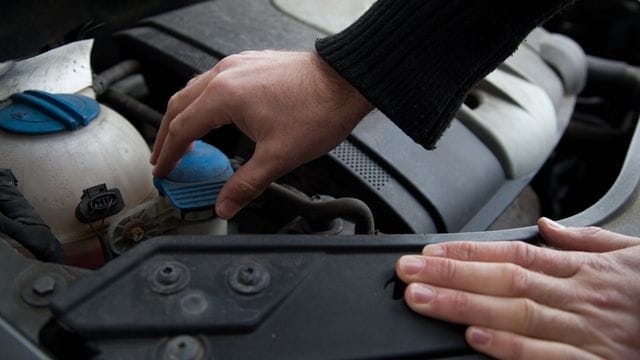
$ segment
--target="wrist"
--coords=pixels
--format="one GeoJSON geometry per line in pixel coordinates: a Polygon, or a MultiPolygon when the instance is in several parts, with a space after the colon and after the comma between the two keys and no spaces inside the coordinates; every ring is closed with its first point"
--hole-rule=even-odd
{"type": "Polygon", "coordinates": [[[339,98],[339,109],[344,112],[345,119],[355,120],[354,126],[364,117],[376,107],[364,96],[364,95],[342,76],[314,50],[309,50],[310,57],[316,69],[318,69],[320,78],[326,82],[326,90],[332,93],[333,97],[339,98]]]}

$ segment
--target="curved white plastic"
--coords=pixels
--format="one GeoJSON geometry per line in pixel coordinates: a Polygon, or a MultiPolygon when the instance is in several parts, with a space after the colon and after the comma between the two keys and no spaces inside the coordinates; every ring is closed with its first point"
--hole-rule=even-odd
{"type": "Polygon", "coordinates": [[[552,151],[559,137],[557,119],[554,106],[548,95],[539,87],[517,77],[500,70],[496,70],[490,74],[471,92],[471,96],[475,96],[478,104],[473,110],[464,105],[457,114],[458,118],[471,130],[490,148],[500,161],[507,177],[513,179],[522,177],[538,169],[552,151]]]}
{"type": "MultiPolygon", "coordinates": [[[[125,203],[125,210],[135,207],[155,195],[156,191],[152,183],[149,147],[135,128],[119,114],[105,106],[101,106],[101,114],[86,127],[70,132],[36,136],[10,134],[0,130],[0,168],[10,168],[19,181],[18,188],[50,227],[63,245],[95,237],[95,233],[89,225],[80,223],[75,216],[75,210],[80,201],[84,189],[104,183],[110,188],[119,188],[125,203]]],[[[108,224],[110,219],[106,219],[104,224],[96,223],[94,227],[108,224]]]]}
{"type": "Polygon", "coordinates": [[[282,11],[304,22],[329,33],[335,33],[340,31],[350,25],[360,17],[376,0],[326,0],[322,1],[314,0],[274,0],[274,4],[282,11]]]}

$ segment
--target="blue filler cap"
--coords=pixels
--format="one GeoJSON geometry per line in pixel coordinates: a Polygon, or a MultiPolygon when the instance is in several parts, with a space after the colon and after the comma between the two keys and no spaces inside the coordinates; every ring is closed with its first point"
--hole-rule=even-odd
{"type": "Polygon", "coordinates": [[[74,94],[53,94],[42,91],[29,90],[11,96],[9,104],[0,110],[0,129],[12,133],[34,135],[50,134],[65,131],[72,131],[87,125],[100,114],[100,106],[96,101],[88,97],[74,94]]]}
{"type": "Polygon", "coordinates": [[[216,148],[201,141],[196,141],[193,147],[181,160],[175,169],[164,178],[154,178],[154,185],[161,193],[167,196],[175,207],[183,211],[193,211],[214,208],[219,193],[223,186],[234,172],[226,155],[216,148]]]}

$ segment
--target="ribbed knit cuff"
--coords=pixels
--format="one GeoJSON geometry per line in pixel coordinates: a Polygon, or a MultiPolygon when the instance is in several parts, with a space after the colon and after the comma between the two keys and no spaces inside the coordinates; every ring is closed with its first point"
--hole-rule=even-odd
{"type": "Polygon", "coordinates": [[[380,0],[357,21],[342,32],[316,41],[316,48],[321,57],[414,140],[427,148],[433,148],[473,85],[494,69],[512,53],[531,30],[573,0],[380,0]]]}

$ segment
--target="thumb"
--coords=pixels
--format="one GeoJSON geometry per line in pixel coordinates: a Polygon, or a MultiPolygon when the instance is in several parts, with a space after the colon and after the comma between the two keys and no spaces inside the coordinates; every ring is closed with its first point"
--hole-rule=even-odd
{"type": "Polygon", "coordinates": [[[216,202],[216,214],[223,219],[229,219],[262,193],[269,185],[273,181],[282,174],[273,163],[273,161],[261,161],[256,148],[254,156],[237,170],[227,182],[221,191],[216,202]]]}
{"type": "Polygon", "coordinates": [[[542,218],[538,220],[539,230],[543,238],[551,245],[561,249],[591,252],[603,252],[614,251],[636,245],[640,245],[640,239],[612,232],[595,226],[585,227],[565,227],[547,218],[542,218]]]}

